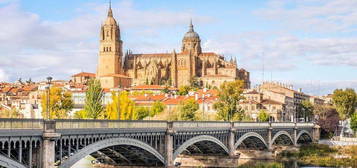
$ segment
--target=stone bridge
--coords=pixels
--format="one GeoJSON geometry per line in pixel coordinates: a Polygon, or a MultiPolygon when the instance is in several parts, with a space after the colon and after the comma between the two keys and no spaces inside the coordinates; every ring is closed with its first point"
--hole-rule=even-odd
{"type": "Polygon", "coordinates": [[[190,155],[201,155],[218,156],[225,155],[233,157],[236,149],[246,149],[269,150],[275,145],[297,145],[317,141],[319,137],[319,127],[313,123],[270,123],[202,121],[198,122],[178,121],[171,122],[165,121],[129,121],[107,120],[51,120],[29,119],[0,119],[0,167],[23,168],[48,168],[52,167],[69,168],[84,157],[91,155],[100,163],[118,166],[143,166],[172,167],[176,158],[181,154],[190,155]]]}

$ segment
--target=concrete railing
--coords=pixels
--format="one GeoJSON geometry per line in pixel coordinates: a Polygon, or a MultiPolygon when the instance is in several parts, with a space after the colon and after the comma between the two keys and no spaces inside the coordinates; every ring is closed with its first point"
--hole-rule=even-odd
{"type": "Polygon", "coordinates": [[[271,126],[274,127],[289,127],[287,128],[295,127],[295,123],[291,122],[279,122],[281,123],[275,122],[277,123],[271,123],[271,126]]]}
{"type": "Polygon", "coordinates": [[[267,122],[234,122],[234,127],[269,127],[269,123],[267,122]]]}
{"type": "Polygon", "coordinates": [[[11,119],[3,118],[1,119],[0,120],[0,129],[43,129],[43,120],[41,119],[11,119]]]}
{"type": "Polygon", "coordinates": [[[55,120],[56,122],[56,129],[76,129],[97,128],[166,128],[167,126],[167,122],[165,121],[144,121],[134,120],[130,121],[126,120],[55,120]]]}
{"type": "Polygon", "coordinates": [[[314,125],[314,123],[297,123],[297,127],[313,127],[314,125]]]}
{"type": "Polygon", "coordinates": [[[230,126],[230,122],[211,121],[210,121],[174,121],[173,124],[173,128],[229,128],[230,126]]]}
{"type": "MultiPolygon", "coordinates": [[[[83,129],[92,128],[96,129],[107,128],[162,128],[168,128],[170,122],[173,128],[188,128],[192,129],[197,128],[225,128],[229,129],[232,125],[236,128],[266,128],[270,127],[274,128],[279,127],[291,128],[296,126],[299,127],[314,127],[314,123],[303,123],[281,122],[275,122],[271,123],[267,122],[236,122],[212,121],[176,121],[168,122],[170,121],[148,120],[92,120],[70,119],[56,119],[54,123],[56,129],[83,129]]],[[[0,129],[43,129],[45,120],[41,119],[0,119],[0,129]]]]}

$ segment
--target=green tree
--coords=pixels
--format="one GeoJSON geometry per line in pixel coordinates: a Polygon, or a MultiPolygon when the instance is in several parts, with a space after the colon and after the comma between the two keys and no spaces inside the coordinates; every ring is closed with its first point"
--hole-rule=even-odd
{"type": "Polygon", "coordinates": [[[150,110],[148,107],[135,107],[134,111],[135,117],[135,119],[140,120],[144,119],[145,117],[149,116],[150,110]]]}
{"type": "Polygon", "coordinates": [[[85,96],[85,102],[84,109],[86,113],[86,118],[92,119],[96,119],[103,118],[104,116],[104,107],[102,104],[102,99],[104,95],[103,90],[101,87],[100,81],[95,79],[93,79],[89,81],[89,85],[85,96]]]}
{"type": "Polygon", "coordinates": [[[351,121],[350,125],[352,130],[355,132],[357,132],[357,112],[355,112],[351,117],[351,121]]]}
{"type": "Polygon", "coordinates": [[[235,80],[237,81],[229,82],[224,82],[220,87],[218,96],[218,100],[214,105],[214,109],[218,110],[217,111],[217,118],[218,120],[231,121],[233,118],[238,120],[242,120],[244,115],[244,110],[243,110],[239,107],[238,106],[239,101],[245,98],[242,96],[244,83],[240,80],[235,80]]]}
{"type": "Polygon", "coordinates": [[[164,112],[165,106],[162,102],[158,101],[155,101],[152,106],[150,110],[150,117],[152,117],[162,112],[163,110],[164,112]]]}
{"type": "Polygon", "coordinates": [[[264,109],[260,110],[258,116],[258,120],[261,122],[265,122],[269,121],[269,114],[265,111],[267,110],[262,110],[264,109]]]}
{"type": "Polygon", "coordinates": [[[307,119],[306,118],[306,117],[310,118],[313,114],[314,108],[313,104],[308,100],[303,100],[301,104],[299,106],[299,111],[301,112],[299,116],[300,117],[307,119]]]}
{"type": "Polygon", "coordinates": [[[333,103],[338,113],[339,113],[340,119],[344,120],[348,118],[355,112],[355,108],[357,103],[357,97],[356,92],[352,89],[346,89],[344,90],[340,89],[336,89],[333,93],[332,97],[333,103]]]}
{"type": "Polygon", "coordinates": [[[23,114],[19,112],[19,110],[12,108],[14,109],[6,109],[0,110],[0,118],[23,118],[23,114]]]}
{"type": "Polygon", "coordinates": [[[74,114],[73,118],[78,119],[87,119],[87,115],[85,110],[83,108],[82,110],[76,111],[74,114]]]}
{"type": "MultiPolygon", "coordinates": [[[[61,119],[68,118],[70,110],[71,111],[73,107],[73,105],[72,94],[69,92],[57,87],[51,87],[50,90],[50,99],[49,110],[50,114],[49,118],[52,119],[61,119]]],[[[43,93],[41,97],[42,115],[45,118],[47,118],[47,93],[45,93],[47,92],[43,93]]]]}
{"type": "Polygon", "coordinates": [[[193,121],[195,120],[196,112],[199,108],[199,104],[193,99],[188,99],[184,101],[180,104],[180,106],[179,119],[182,120],[193,121]]]}
{"type": "Polygon", "coordinates": [[[180,95],[187,95],[188,93],[191,89],[191,87],[189,86],[181,86],[178,91],[177,94],[180,95]]]}

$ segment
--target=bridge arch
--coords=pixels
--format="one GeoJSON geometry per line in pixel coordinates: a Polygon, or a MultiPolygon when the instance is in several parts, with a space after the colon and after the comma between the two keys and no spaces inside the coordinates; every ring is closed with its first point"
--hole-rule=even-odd
{"type": "Polygon", "coordinates": [[[277,138],[283,135],[287,136],[291,142],[293,144],[294,144],[294,140],[291,136],[287,131],[280,131],[278,132],[274,135],[274,136],[271,141],[273,144],[275,142],[277,138]]]}
{"type": "Polygon", "coordinates": [[[20,163],[19,162],[5,156],[1,155],[0,156],[0,167],[4,167],[19,168],[26,168],[28,167],[20,163]]]}
{"type": "Polygon", "coordinates": [[[63,161],[63,163],[58,167],[63,168],[69,168],[86,156],[91,154],[102,149],[113,146],[124,145],[128,145],[136,147],[143,149],[148,152],[155,156],[157,159],[161,161],[164,166],[166,163],[165,158],[157,151],[154,148],[147,144],[138,140],[129,138],[109,138],[111,139],[107,139],[100,141],[96,142],[87,146],[80,150],[72,156],[68,158],[68,160],[63,161]]]}
{"type": "Polygon", "coordinates": [[[265,146],[267,149],[268,147],[268,146],[263,137],[257,133],[255,132],[250,132],[246,133],[237,140],[237,142],[236,142],[234,147],[235,147],[236,150],[240,144],[241,145],[242,142],[246,139],[250,137],[254,137],[259,139],[265,146]]]}
{"type": "Polygon", "coordinates": [[[308,135],[309,139],[310,137],[311,142],[313,138],[311,134],[309,134],[311,133],[305,130],[301,130],[298,134],[296,138],[296,142],[297,144],[299,140],[304,134],[308,135]]]}
{"type": "Polygon", "coordinates": [[[191,138],[184,143],[178,148],[174,151],[173,158],[173,160],[180,154],[190,146],[198,142],[205,141],[213,142],[214,143],[218,145],[228,154],[229,154],[229,149],[218,139],[212,136],[205,135],[202,135],[191,138]]]}

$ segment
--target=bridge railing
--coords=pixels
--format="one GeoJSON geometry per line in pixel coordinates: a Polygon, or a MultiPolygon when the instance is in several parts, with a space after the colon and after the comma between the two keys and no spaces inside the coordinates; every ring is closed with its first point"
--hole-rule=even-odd
{"type": "Polygon", "coordinates": [[[275,127],[295,127],[295,123],[293,122],[274,122],[270,124],[272,125],[270,126],[275,127]]]}
{"type": "Polygon", "coordinates": [[[166,128],[167,126],[167,122],[165,121],[153,121],[133,120],[124,120],[126,121],[120,120],[71,120],[65,119],[67,120],[56,120],[56,129],[75,129],[96,128],[166,128]]]}
{"type": "Polygon", "coordinates": [[[234,127],[245,127],[243,128],[248,127],[269,127],[269,123],[265,122],[234,122],[234,127]]]}
{"type": "Polygon", "coordinates": [[[0,129],[43,129],[43,120],[41,119],[17,119],[7,118],[4,118],[0,119],[0,129]]]}
{"type": "Polygon", "coordinates": [[[297,127],[313,127],[314,125],[314,123],[296,123],[297,125],[297,127]]]}
{"type": "Polygon", "coordinates": [[[174,121],[173,123],[173,127],[176,128],[220,128],[224,127],[225,128],[229,128],[230,126],[230,122],[214,121],[174,121]]]}

